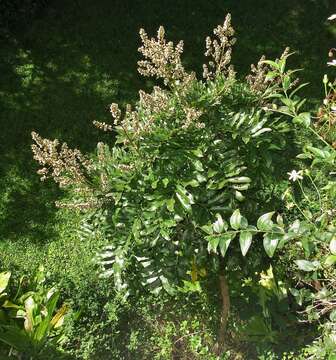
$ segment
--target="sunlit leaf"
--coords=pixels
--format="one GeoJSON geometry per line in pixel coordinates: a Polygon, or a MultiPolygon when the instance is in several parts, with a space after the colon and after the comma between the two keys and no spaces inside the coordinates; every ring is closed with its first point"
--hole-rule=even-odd
{"type": "Polygon", "coordinates": [[[277,233],[265,233],[263,239],[263,244],[265,251],[269,257],[273,257],[274,254],[276,249],[279,242],[282,237],[282,235],[277,233]]]}
{"type": "Polygon", "coordinates": [[[0,295],[7,287],[8,283],[11,276],[11,272],[3,272],[1,273],[0,274],[0,295]]]}
{"type": "Polygon", "coordinates": [[[274,213],[275,212],[271,212],[261,215],[257,221],[257,226],[259,230],[264,231],[269,231],[271,230],[273,225],[273,221],[271,219],[274,213]]]}
{"type": "Polygon", "coordinates": [[[224,257],[231,242],[234,236],[230,234],[224,234],[220,236],[219,245],[220,252],[223,257],[224,257]]]}
{"type": "Polygon", "coordinates": [[[241,224],[242,217],[239,209],[236,209],[233,213],[230,218],[230,224],[233,229],[238,230],[240,228],[241,224]]]}
{"type": "Polygon", "coordinates": [[[248,231],[241,231],[239,239],[241,251],[243,256],[245,256],[247,253],[251,245],[252,241],[252,233],[248,231]]]}
{"type": "Polygon", "coordinates": [[[320,263],[317,261],[299,260],[295,260],[295,262],[300,270],[302,270],[308,272],[315,271],[320,268],[320,263]]]}

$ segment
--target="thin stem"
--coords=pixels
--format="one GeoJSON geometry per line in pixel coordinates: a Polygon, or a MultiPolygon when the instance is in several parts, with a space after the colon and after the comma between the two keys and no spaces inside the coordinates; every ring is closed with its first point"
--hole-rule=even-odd
{"type": "Polygon", "coordinates": [[[334,151],[336,150],[332,147],[332,145],[327,142],[327,141],[323,139],[323,137],[310,126],[307,128],[316,135],[319,139],[321,141],[330,148],[334,151]]]}
{"type": "Polygon", "coordinates": [[[312,183],[318,195],[320,208],[322,209],[322,205],[321,196],[319,191],[315,183],[312,178],[308,173],[307,175],[308,177],[312,183]]]}
{"type": "Polygon", "coordinates": [[[311,203],[311,201],[307,195],[306,194],[303,188],[302,183],[301,181],[298,181],[299,185],[303,195],[304,195],[305,199],[310,203],[311,203]]]}
{"type": "Polygon", "coordinates": [[[314,224],[306,215],[300,207],[296,202],[294,198],[292,197],[293,202],[294,204],[300,212],[308,222],[310,222],[313,226],[314,224]]]}

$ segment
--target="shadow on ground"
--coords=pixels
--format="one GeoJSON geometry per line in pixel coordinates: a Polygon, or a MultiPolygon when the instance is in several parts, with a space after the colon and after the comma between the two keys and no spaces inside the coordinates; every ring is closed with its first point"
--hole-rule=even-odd
{"type": "Polygon", "coordinates": [[[41,185],[35,172],[38,166],[32,161],[30,149],[30,132],[35,129],[44,137],[59,138],[85,151],[93,151],[98,139],[109,140],[92,127],[92,120],[109,121],[108,105],[112,102],[124,103],[135,98],[137,91],[140,87],[150,87],[153,82],[139,77],[136,72],[137,50],[139,43],[137,34],[140,27],[144,27],[152,35],[162,23],[166,28],[168,37],[174,40],[185,39],[185,60],[187,67],[200,70],[203,61],[204,39],[217,24],[222,22],[226,13],[231,12],[238,39],[233,59],[238,70],[248,72],[250,62],[256,62],[263,53],[272,58],[278,56],[287,45],[299,53],[293,60],[293,66],[305,68],[302,77],[313,84],[307,95],[319,97],[321,77],[326,70],[327,51],[335,37],[327,29],[326,21],[329,11],[321,2],[303,0],[297,1],[276,1],[260,0],[252,1],[218,0],[209,2],[185,0],[176,2],[128,0],[122,2],[102,0],[93,2],[88,0],[69,2],[63,1],[52,2],[29,27],[7,34],[0,48],[1,63],[0,106],[1,131],[0,136],[0,238],[7,241],[15,241],[25,238],[42,244],[58,235],[54,225],[56,212],[53,203],[61,194],[53,184],[41,185]]]}

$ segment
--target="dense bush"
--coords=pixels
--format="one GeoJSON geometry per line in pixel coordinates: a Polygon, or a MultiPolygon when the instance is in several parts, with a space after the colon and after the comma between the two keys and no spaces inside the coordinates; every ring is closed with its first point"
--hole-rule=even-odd
{"type": "MultiPolygon", "coordinates": [[[[247,358],[256,358],[261,352],[270,359],[288,349],[287,357],[314,356],[321,359],[335,354],[335,309],[334,264],[336,260],[335,239],[335,151],[331,137],[335,107],[335,83],[325,78],[326,99],[316,122],[305,109],[305,100],[299,97],[300,86],[295,78],[296,71],[285,70],[289,52],[287,48],[279,59],[272,61],[261,59],[246,80],[239,81],[230,63],[232,47],[235,41],[230,16],[214,30],[215,39],[206,38],[206,55],[211,59],[204,67],[204,80],[199,80],[184,68],[181,61],[183,43],[173,44],[165,40],[164,28],[160,27],[157,38],[150,38],[141,30],[143,60],[139,62],[139,73],[156,77],[160,83],[150,94],[140,91],[140,98],[133,110],[129,104],[123,114],[116,104],[110,105],[114,124],[95,122],[96,127],[112,132],[110,144],[98,143],[96,155],[89,157],[58,142],[44,139],[34,132],[34,157],[44,166],[39,172],[43,179],[51,177],[68,192],[68,200],[59,202],[59,206],[77,210],[82,218],[81,233],[83,240],[92,244],[98,239],[96,263],[103,277],[112,277],[115,286],[109,290],[112,301],[106,302],[95,327],[89,328],[90,307],[87,307],[79,329],[69,329],[69,350],[86,358],[100,358],[113,349],[115,358],[171,358],[175,354],[181,358],[215,359],[220,352],[223,358],[239,358],[239,347],[247,358]],[[318,353],[314,344],[300,353],[289,353],[315,336],[315,327],[306,325],[318,320],[324,323],[323,349],[318,353]],[[141,306],[138,316],[131,315],[138,299],[148,299],[141,306]],[[89,335],[97,332],[103,336],[95,340],[89,335]],[[153,310],[165,315],[155,317],[153,321],[153,310]],[[292,334],[305,332],[294,341],[292,334]],[[197,316],[197,309],[207,317],[197,316]],[[175,311],[180,304],[182,311],[175,311]],[[166,314],[177,320],[167,319],[166,314]]],[[[97,295],[82,295],[91,299],[97,295]]]]}

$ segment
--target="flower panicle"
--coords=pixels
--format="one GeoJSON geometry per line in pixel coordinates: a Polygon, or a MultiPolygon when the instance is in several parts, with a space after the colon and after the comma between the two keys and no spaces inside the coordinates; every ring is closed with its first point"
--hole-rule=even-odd
{"type": "Polygon", "coordinates": [[[209,35],[206,39],[206,47],[205,56],[212,58],[207,64],[203,64],[203,77],[208,80],[213,79],[217,74],[222,73],[229,76],[233,76],[235,75],[232,64],[230,66],[232,54],[232,47],[235,43],[236,39],[234,36],[235,32],[232,26],[231,21],[231,14],[227,14],[223,25],[218,25],[213,31],[216,38],[212,39],[209,35]]]}
{"type": "Polygon", "coordinates": [[[61,187],[67,187],[73,185],[85,185],[87,182],[87,175],[91,173],[94,168],[93,163],[89,160],[77,149],[70,149],[66,143],[60,144],[57,139],[51,140],[43,138],[35,132],[32,132],[31,137],[36,142],[32,146],[32,148],[34,159],[38,161],[43,167],[37,171],[40,176],[42,181],[43,181],[50,177],[61,187]]]}

